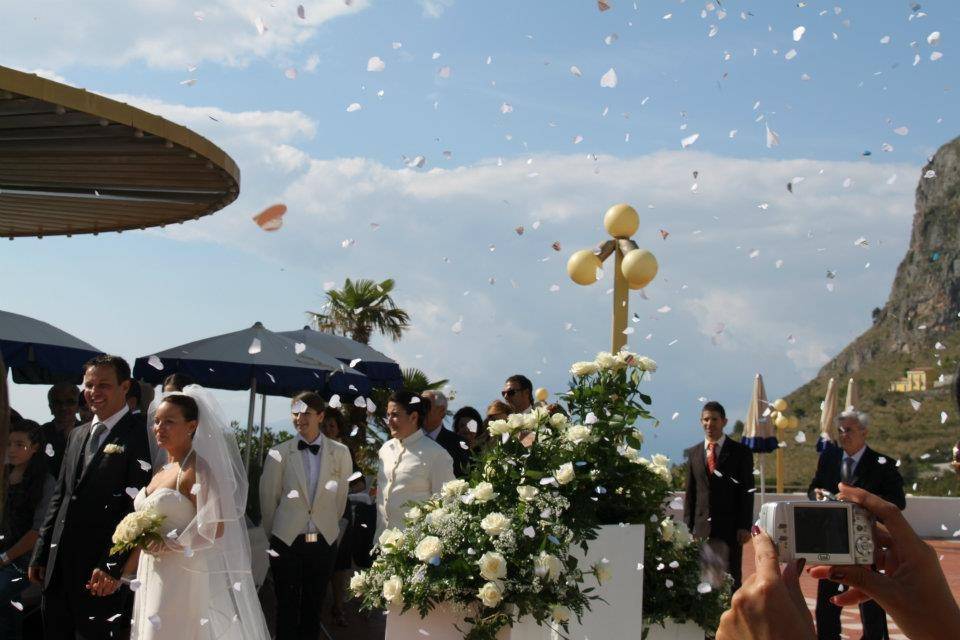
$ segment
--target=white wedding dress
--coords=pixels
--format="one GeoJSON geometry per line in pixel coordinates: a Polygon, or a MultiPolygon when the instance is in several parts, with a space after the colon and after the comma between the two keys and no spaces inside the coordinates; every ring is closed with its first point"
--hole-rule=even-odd
{"type": "MultiPolygon", "coordinates": [[[[180,394],[165,394],[156,399],[151,411],[169,395],[187,395],[198,404],[198,426],[193,437],[193,450],[184,459],[184,464],[192,466],[196,476],[189,497],[180,492],[181,472],[177,475],[176,488],[161,487],[148,494],[141,488],[134,501],[136,511],[152,509],[164,517],[160,527],[167,550],[157,556],[141,551],[135,582],[130,584],[135,593],[131,640],[270,640],[252,574],[248,533],[244,514],[248,489],[247,477],[234,435],[214,398],[202,387],[190,384],[180,394]]],[[[163,464],[154,460],[155,470],[163,464]]]]}
{"type": "MultiPolygon", "coordinates": [[[[205,640],[212,637],[209,633],[209,579],[204,554],[200,552],[189,555],[180,550],[169,550],[158,556],[141,551],[137,572],[138,587],[135,594],[132,638],[136,640],[205,640]]],[[[165,518],[160,531],[166,540],[168,533],[184,531],[196,515],[196,510],[190,499],[177,490],[162,486],[147,496],[145,488],[140,490],[134,501],[136,511],[152,509],[165,518]]]]}

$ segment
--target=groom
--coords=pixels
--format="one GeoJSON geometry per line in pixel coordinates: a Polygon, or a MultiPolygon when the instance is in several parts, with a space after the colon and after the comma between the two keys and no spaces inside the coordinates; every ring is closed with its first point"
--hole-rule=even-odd
{"type": "Polygon", "coordinates": [[[130,413],[124,398],[131,383],[129,365],[120,356],[100,355],[84,364],[83,391],[86,402],[94,414],[92,421],[70,431],[59,477],[30,562],[28,579],[43,586],[42,611],[46,640],[87,640],[122,639],[129,635],[129,612],[118,590],[120,577],[129,554],[110,555],[111,537],[119,521],[133,510],[132,494],[148,483],[150,476],[150,456],[143,416],[130,413]]]}

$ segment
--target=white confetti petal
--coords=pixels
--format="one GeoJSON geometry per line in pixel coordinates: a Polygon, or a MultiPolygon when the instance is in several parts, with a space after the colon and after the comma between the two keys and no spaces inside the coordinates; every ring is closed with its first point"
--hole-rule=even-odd
{"type": "Polygon", "coordinates": [[[164,366],[160,358],[155,355],[151,355],[148,359],[148,364],[152,367],[158,370],[163,370],[164,366]]]}
{"type": "Polygon", "coordinates": [[[262,345],[260,339],[256,338],[253,338],[251,343],[248,348],[248,354],[253,355],[259,354],[262,349],[262,345]]]}
{"type": "Polygon", "coordinates": [[[615,88],[618,83],[618,78],[616,73],[614,69],[610,68],[600,79],[600,86],[604,88],[615,88]]]}
{"type": "Polygon", "coordinates": [[[346,110],[349,113],[358,111],[362,109],[362,107],[359,103],[355,102],[354,102],[350,104],[349,104],[346,110]]]}
{"type": "Polygon", "coordinates": [[[367,65],[367,71],[372,72],[382,72],[385,68],[385,63],[379,56],[374,56],[369,59],[367,65]]]}
{"type": "Polygon", "coordinates": [[[793,41],[798,42],[801,40],[806,31],[806,27],[801,25],[796,27],[793,31],[793,41]]]}
{"type": "Polygon", "coordinates": [[[681,147],[685,149],[686,148],[695,143],[698,139],[700,135],[699,133],[695,133],[691,135],[686,137],[681,140],[681,147]]]}

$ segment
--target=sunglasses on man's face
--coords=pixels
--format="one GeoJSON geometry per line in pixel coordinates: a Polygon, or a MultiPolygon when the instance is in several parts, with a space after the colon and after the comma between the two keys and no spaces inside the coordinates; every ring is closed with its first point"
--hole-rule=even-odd
{"type": "Polygon", "coordinates": [[[506,389],[501,392],[502,397],[507,398],[511,398],[521,390],[517,388],[509,388],[511,389],[506,389]]]}

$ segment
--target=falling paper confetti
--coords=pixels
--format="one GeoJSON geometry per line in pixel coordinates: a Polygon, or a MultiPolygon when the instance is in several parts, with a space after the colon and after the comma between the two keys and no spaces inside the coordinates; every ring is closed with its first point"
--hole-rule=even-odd
{"type": "Polygon", "coordinates": [[[286,204],[275,204],[268,207],[253,217],[254,222],[265,231],[275,231],[281,228],[283,223],[282,219],[287,210],[286,204]]]}
{"type": "Polygon", "coordinates": [[[256,338],[253,338],[251,343],[248,348],[248,354],[253,355],[259,354],[262,349],[262,345],[260,339],[256,338]]]}
{"type": "Polygon", "coordinates": [[[618,83],[618,78],[616,73],[614,69],[610,68],[600,79],[600,86],[604,88],[615,88],[618,83]]]}
{"type": "Polygon", "coordinates": [[[695,133],[691,135],[686,137],[681,140],[681,147],[685,149],[686,148],[695,143],[698,139],[700,135],[699,133],[695,133]]]}
{"type": "Polygon", "coordinates": [[[356,102],[349,104],[346,110],[349,113],[358,111],[362,109],[362,106],[358,103],[356,102]]]}
{"type": "Polygon", "coordinates": [[[374,56],[369,59],[367,65],[367,71],[372,72],[382,72],[385,68],[385,63],[379,56],[374,56]]]}
{"type": "Polygon", "coordinates": [[[160,358],[155,355],[151,355],[148,359],[148,365],[158,370],[163,370],[164,366],[160,358]]]}

